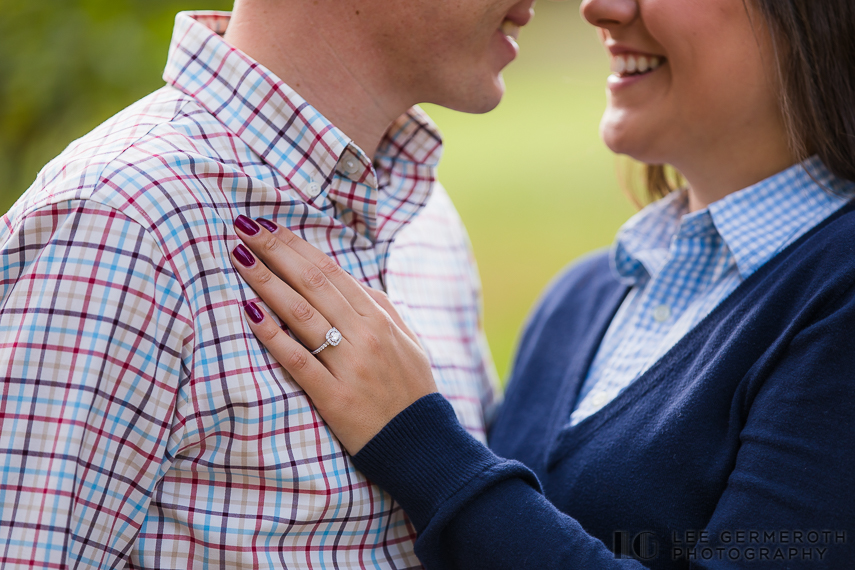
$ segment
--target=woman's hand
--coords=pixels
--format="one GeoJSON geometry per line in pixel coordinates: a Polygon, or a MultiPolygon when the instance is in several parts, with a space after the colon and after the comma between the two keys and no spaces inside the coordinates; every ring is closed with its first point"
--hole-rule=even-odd
{"type": "Polygon", "coordinates": [[[348,451],[354,455],[395,416],[421,397],[437,391],[427,356],[384,294],[364,287],[327,256],[286,229],[267,220],[258,223],[240,215],[234,225],[248,248],[239,244],[232,252],[232,261],[242,276],[301,342],[295,341],[255,303],[246,303],[245,313],[253,332],[310,397],[318,411],[348,451]],[[341,332],[340,344],[328,346],[315,355],[310,352],[323,345],[332,326],[341,332]],[[258,262],[252,252],[264,262],[258,262]]]}

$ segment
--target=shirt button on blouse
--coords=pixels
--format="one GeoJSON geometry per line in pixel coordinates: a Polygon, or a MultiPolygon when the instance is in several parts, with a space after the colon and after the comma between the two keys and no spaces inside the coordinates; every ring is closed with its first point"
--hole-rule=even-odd
{"type": "Polygon", "coordinates": [[[306,189],[307,194],[312,198],[316,197],[320,194],[321,190],[320,184],[319,184],[313,180],[308,185],[306,189]]]}
{"type": "Polygon", "coordinates": [[[609,394],[605,392],[599,392],[595,394],[591,399],[591,403],[594,407],[599,408],[605,405],[609,400],[609,394]]]}
{"type": "Polygon", "coordinates": [[[653,311],[653,316],[654,320],[660,323],[667,321],[671,315],[671,310],[669,306],[664,304],[656,307],[653,311]]]}

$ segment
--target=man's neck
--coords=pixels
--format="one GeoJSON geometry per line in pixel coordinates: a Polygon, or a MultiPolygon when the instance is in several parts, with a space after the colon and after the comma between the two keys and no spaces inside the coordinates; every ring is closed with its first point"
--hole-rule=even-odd
{"type": "Polygon", "coordinates": [[[348,16],[333,13],[319,8],[316,2],[272,2],[268,0],[243,0],[237,4],[225,36],[226,41],[274,73],[351,139],[372,159],[389,125],[412,105],[379,84],[379,78],[372,68],[372,53],[355,32],[357,24],[341,21],[348,16]]]}

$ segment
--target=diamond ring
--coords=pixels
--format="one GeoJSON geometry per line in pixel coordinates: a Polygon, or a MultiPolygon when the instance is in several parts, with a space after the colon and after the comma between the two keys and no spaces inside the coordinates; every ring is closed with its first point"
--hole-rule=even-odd
{"type": "Polygon", "coordinates": [[[343,337],[336,327],[332,327],[326,334],[326,342],[319,347],[315,350],[310,353],[315,356],[329,346],[337,346],[343,339],[343,337]]]}

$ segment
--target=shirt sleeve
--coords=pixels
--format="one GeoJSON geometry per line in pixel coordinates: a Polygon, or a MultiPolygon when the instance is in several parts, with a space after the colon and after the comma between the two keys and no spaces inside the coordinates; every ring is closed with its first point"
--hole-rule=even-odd
{"type": "MultiPolygon", "coordinates": [[[[477,308],[477,320],[475,333],[475,348],[479,361],[481,385],[481,403],[484,419],[485,428],[487,432],[495,417],[502,400],[502,391],[484,328],[484,312],[482,286],[480,276],[472,247],[467,235],[466,243],[469,260],[470,281],[473,285],[472,295],[477,308]]],[[[465,228],[461,228],[465,235],[465,228]]]]}
{"type": "Polygon", "coordinates": [[[0,299],[0,367],[2,374],[0,401],[0,497],[0,564],[3,568],[118,567],[128,554],[147,511],[152,491],[173,459],[180,442],[183,379],[188,377],[183,362],[192,340],[192,323],[182,290],[155,241],[143,227],[111,208],[81,200],[46,206],[29,214],[7,232],[1,248],[0,299]]]}

